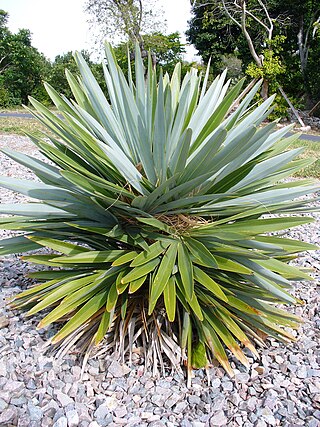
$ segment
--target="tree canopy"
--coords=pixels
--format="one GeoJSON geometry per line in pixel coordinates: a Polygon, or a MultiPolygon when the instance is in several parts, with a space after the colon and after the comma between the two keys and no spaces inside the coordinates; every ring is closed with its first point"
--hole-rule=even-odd
{"type": "Polygon", "coordinates": [[[28,95],[32,94],[40,85],[43,77],[46,73],[48,68],[48,62],[42,54],[35,48],[31,45],[31,34],[29,30],[25,29],[21,29],[15,34],[9,31],[7,24],[9,14],[2,10],[0,12],[0,104],[4,105],[28,103],[28,95]]]}
{"type": "Polygon", "coordinates": [[[194,44],[206,64],[211,56],[213,67],[218,68],[221,58],[227,54],[241,57],[243,69],[252,77],[264,77],[270,79],[271,75],[293,97],[304,99],[306,107],[320,99],[320,80],[319,76],[320,54],[320,36],[319,32],[320,8],[319,0],[293,0],[286,4],[279,0],[271,0],[267,2],[260,0],[238,0],[230,2],[226,0],[196,0],[192,2],[192,18],[189,22],[189,28],[187,32],[188,41],[194,44]],[[253,53],[247,36],[241,27],[241,14],[244,4],[247,9],[245,25],[252,42],[256,57],[253,53]]]}
{"type": "MultiPolygon", "coordinates": [[[[156,32],[151,34],[147,34],[142,36],[144,47],[146,51],[152,50],[156,58],[157,69],[162,68],[164,73],[167,72],[171,75],[177,62],[182,62],[183,58],[183,53],[185,53],[185,48],[180,39],[179,33],[177,32],[166,35],[159,32],[156,32]]],[[[117,45],[114,49],[118,62],[122,69],[126,72],[128,71],[128,48],[131,53],[134,49],[134,44],[131,42],[124,42],[117,45]]],[[[130,60],[133,60],[132,56],[130,60]]]]}
{"type": "Polygon", "coordinates": [[[133,42],[138,41],[140,44],[142,35],[159,31],[164,30],[165,21],[163,17],[163,11],[156,0],[87,0],[85,8],[90,17],[89,20],[93,25],[93,30],[97,29],[98,33],[96,35],[99,41],[102,42],[106,39],[116,44],[120,42],[127,41],[133,42]]]}
{"type": "MultiPolygon", "coordinates": [[[[30,31],[26,29],[19,30],[17,34],[11,33],[7,26],[9,16],[7,12],[0,10],[0,107],[6,107],[24,104],[28,104],[28,96],[32,95],[40,101],[50,104],[51,102],[43,86],[42,81],[46,81],[56,88],[56,90],[69,98],[73,97],[65,75],[66,68],[77,77],[78,72],[73,52],[60,53],[53,61],[47,60],[37,49],[32,46],[32,40],[30,31]]],[[[178,32],[165,35],[159,31],[141,35],[140,47],[142,45],[146,55],[147,51],[151,50],[156,59],[158,71],[161,66],[164,72],[172,72],[177,62],[182,61],[182,56],[185,51],[178,32]]],[[[132,52],[136,39],[130,39],[126,42],[116,43],[115,52],[118,60],[124,70],[128,69],[127,51],[129,46],[132,52]]],[[[103,90],[107,90],[102,65],[91,60],[89,51],[81,51],[81,52],[103,90]]],[[[182,75],[190,68],[190,64],[182,63],[182,75]]]]}

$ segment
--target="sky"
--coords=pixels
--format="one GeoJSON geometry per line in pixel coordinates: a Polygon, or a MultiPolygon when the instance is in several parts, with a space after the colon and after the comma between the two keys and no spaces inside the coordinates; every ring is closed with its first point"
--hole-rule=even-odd
{"type": "MultiPolygon", "coordinates": [[[[53,60],[56,55],[65,53],[71,51],[85,49],[91,50],[93,46],[93,41],[90,35],[90,29],[89,25],[86,21],[89,16],[83,12],[85,0],[56,0],[52,1],[36,0],[0,0],[0,8],[8,12],[9,16],[8,27],[12,32],[16,32],[21,28],[26,28],[30,30],[32,34],[32,45],[45,55],[49,59],[53,60]]],[[[167,33],[179,31],[182,36],[183,43],[185,41],[184,31],[187,29],[187,22],[190,17],[190,0],[158,0],[158,3],[163,6],[167,23],[167,33]]],[[[188,46],[185,58],[190,61],[196,59],[196,51],[192,46],[188,46]]]]}

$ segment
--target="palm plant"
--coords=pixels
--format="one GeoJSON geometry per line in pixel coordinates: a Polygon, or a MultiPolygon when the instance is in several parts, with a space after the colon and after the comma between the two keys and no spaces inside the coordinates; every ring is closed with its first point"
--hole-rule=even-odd
{"type": "Polygon", "coordinates": [[[288,264],[299,252],[314,249],[313,245],[286,238],[276,232],[310,222],[310,217],[297,215],[310,210],[307,206],[317,188],[311,180],[283,182],[286,177],[313,161],[296,159],[302,149],[287,150],[296,136],[286,137],[289,127],[275,131],[276,123],[260,126],[272,109],[273,96],[258,106],[250,106],[259,87],[258,82],[235,108],[243,80],[230,89],[225,72],[207,88],[208,70],[204,78],[193,68],[181,82],[179,63],[171,76],[160,74],[158,80],[150,60],[146,71],[137,47],[135,58],[135,80],[125,77],[117,64],[111,47],[107,45],[104,72],[109,94],[106,98],[80,54],[74,55],[81,75],[78,79],[66,70],[67,79],[75,99],[69,100],[46,83],[46,90],[59,111],[58,117],[34,99],[29,99],[35,109],[34,116],[51,131],[42,138],[29,137],[50,163],[10,150],[3,150],[6,155],[32,170],[42,183],[1,177],[0,185],[39,200],[25,204],[2,204],[0,213],[14,215],[0,218],[2,228],[22,232],[19,236],[2,240],[0,246],[2,255],[32,251],[44,247],[51,249],[46,254],[32,253],[23,258],[46,267],[29,275],[40,282],[15,297],[12,304],[16,308],[27,308],[29,316],[50,307],[38,327],[45,327],[53,322],[64,322],[52,340],[66,350],[76,343],[82,348],[90,348],[105,339],[105,349],[114,349],[121,359],[136,347],[142,347],[146,365],[165,367],[164,358],[177,368],[183,362],[189,370],[205,366],[215,357],[231,376],[232,370],[227,355],[228,351],[244,365],[248,365],[244,347],[257,354],[255,345],[264,346],[268,336],[287,341],[294,339],[288,329],[298,326],[298,318],[275,306],[279,303],[292,304],[298,301],[288,292],[291,280],[310,280],[306,272],[288,264]]]}

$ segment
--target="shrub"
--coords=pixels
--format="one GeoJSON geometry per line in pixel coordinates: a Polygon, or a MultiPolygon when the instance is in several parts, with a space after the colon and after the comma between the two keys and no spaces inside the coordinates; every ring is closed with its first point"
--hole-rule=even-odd
{"type": "Polygon", "coordinates": [[[48,107],[52,106],[51,98],[49,96],[47,92],[44,87],[45,86],[40,85],[36,87],[35,88],[32,93],[32,97],[36,97],[38,101],[42,103],[44,106],[48,107]]]}
{"type": "Polygon", "coordinates": [[[18,105],[20,103],[18,98],[15,98],[14,94],[10,92],[10,91],[5,85],[5,83],[3,78],[0,74],[0,107],[5,108],[6,108],[18,105]]]}
{"type": "Polygon", "coordinates": [[[36,110],[34,114],[50,131],[43,139],[29,136],[38,148],[54,165],[48,164],[24,154],[3,150],[8,156],[32,170],[42,182],[22,181],[7,177],[1,177],[0,185],[40,200],[21,205],[1,204],[0,213],[15,215],[1,219],[2,228],[21,231],[23,235],[1,241],[2,254],[28,252],[44,246],[55,252],[29,255],[24,259],[45,266],[42,271],[30,274],[40,283],[14,297],[13,307],[27,308],[29,316],[49,308],[39,327],[60,321],[66,322],[51,342],[66,345],[78,342],[83,347],[98,344],[106,337],[109,348],[115,348],[122,358],[136,346],[144,348],[146,365],[163,366],[163,356],[176,367],[183,361],[190,369],[206,366],[213,357],[232,375],[226,348],[244,365],[249,365],[243,347],[257,355],[254,345],[263,346],[267,335],[287,342],[293,339],[286,327],[297,327],[299,319],[277,307],[277,303],[291,304],[298,302],[289,292],[290,280],[309,280],[307,273],[288,264],[298,253],[315,247],[273,233],[310,222],[311,218],[298,215],[308,210],[307,204],[311,198],[296,199],[314,192],[318,187],[311,181],[280,181],[312,161],[296,159],[302,149],[286,150],[296,136],[285,137],[290,127],[275,131],[275,123],[259,126],[272,110],[273,96],[254,109],[248,106],[259,89],[259,83],[245,96],[237,109],[233,108],[243,83],[239,82],[229,91],[224,72],[206,89],[208,73],[203,79],[193,68],[180,83],[180,65],[176,66],[171,78],[160,73],[158,82],[150,60],[146,73],[137,46],[135,65],[136,81],[127,80],[117,65],[112,49],[106,46],[107,64],[104,69],[110,103],[106,99],[81,55],[77,53],[75,57],[81,76],[80,81],[66,73],[75,100],[60,96],[48,83],[45,88],[59,111],[58,117],[34,99],[29,99],[36,110]]]}
{"type": "Polygon", "coordinates": [[[0,82],[0,107],[8,107],[10,104],[10,95],[7,89],[2,85],[1,84],[1,79],[0,82]]]}

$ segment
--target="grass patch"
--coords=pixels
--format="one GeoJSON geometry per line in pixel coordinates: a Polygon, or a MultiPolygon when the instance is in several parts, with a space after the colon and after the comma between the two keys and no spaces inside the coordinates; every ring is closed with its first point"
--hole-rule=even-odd
{"type": "MultiPolygon", "coordinates": [[[[13,113],[26,114],[30,112],[26,109],[26,108],[21,105],[22,106],[18,106],[7,108],[0,108],[0,113],[13,113]]],[[[46,106],[50,111],[54,111],[52,112],[58,111],[56,107],[57,106],[51,105],[47,106],[46,106]]],[[[34,111],[35,111],[35,108],[33,106],[29,105],[28,108],[34,111]]]]}
{"type": "Polygon", "coordinates": [[[46,132],[46,128],[39,123],[36,119],[30,118],[6,117],[0,117],[0,133],[5,134],[12,134],[25,135],[26,132],[35,134],[37,136],[41,136],[42,132],[46,132]]]}
{"type": "Polygon", "coordinates": [[[298,157],[303,159],[312,158],[316,158],[315,162],[308,167],[297,172],[294,176],[299,177],[311,177],[315,178],[320,179],[320,142],[316,142],[305,140],[298,140],[291,144],[289,148],[293,149],[301,147],[305,147],[305,151],[298,157]]]}
{"type": "Polygon", "coordinates": [[[21,113],[25,113],[27,112],[23,106],[15,106],[17,107],[4,108],[0,108],[0,113],[14,113],[12,112],[21,113]]]}

